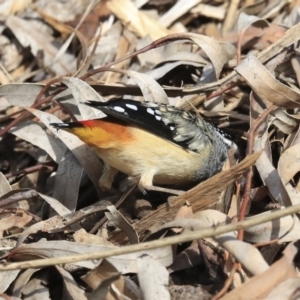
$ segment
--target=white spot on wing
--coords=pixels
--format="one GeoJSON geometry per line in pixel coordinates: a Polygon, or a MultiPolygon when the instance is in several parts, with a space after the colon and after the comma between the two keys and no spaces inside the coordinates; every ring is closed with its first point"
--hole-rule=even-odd
{"type": "Polygon", "coordinates": [[[126,108],[127,107],[130,109],[137,111],[138,109],[136,105],[130,104],[126,104],[126,108]]]}
{"type": "Polygon", "coordinates": [[[222,132],[219,130],[217,130],[217,132],[222,139],[224,143],[228,145],[229,146],[230,146],[234,143],[224,135],[223,132],[222,132]]]}
{"type": "Polygon", "coordinates": [[[157,103],[153,102],[145,101],[146,102],[142,102],[142,105],[146,107],[158,107],[157,103]]]}
{"type": "Polygon", "coordinates": [[[151,108],[147,108],[147,112],[152,115],[156,114],[155,113],[153,109],[151,108]]]}
{"type": "Polygon", "coordinates": [[[155,110],[155,112],[157,115],[161,115],[162,114],[160,110],[155,110]]]}
{"type": "Polygon", "coordinates": [[[122,112],[120,113],[125,112],[125,109],[119,106],[114,106],[114,110],[118,112],[122,112]]]}
{"type": "Polygon", "coordinates": [[[173,126],[171,126],[169,127],[172,132],[175,128],[174,126],[173,126]]]}
{"type": "Polygon", "coordinates": [[[162,118],[161,117],[156,115],[155,117],[159,122],[162,118]]]}

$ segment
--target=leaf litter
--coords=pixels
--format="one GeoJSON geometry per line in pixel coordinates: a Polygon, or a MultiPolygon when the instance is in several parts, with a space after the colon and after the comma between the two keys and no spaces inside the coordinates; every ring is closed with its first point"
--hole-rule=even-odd
{"type": "Polygon", "coordinates": [[[297,213],[272,220],[272,210],[279,210],[284,215],[285,209],[300,204],[299,123],[299,22],[299,2],[281,1],[262,2],[256,1],[209,2],[193,1],[120,0],[100,1],[6,1],[1,1],[0,52],[0,247],[2,262],[0,266],[0,293],[5,297],[23,299],[29,296],[50,299],[288,299],[297,293],[299,282],[299,259],[298,250],[300,223],[297,213]],[[104,114],[83,104],[89,100],[106,101],[115,97],[172,104],[200,114],[209,122],[229,133],[238,145],[240,152],[239,162],[230,161],[220,173],[196,185],[185,188],[185,192],[177,197],[155,192],[141,193],[132,186],[132,181],[122,175],[117,176],[113,193],[100,190],[98,181],[102,173],[102,163],[93,150],[72,135],[52,128],[49,123],[102,118],[104,114]],[[220,228],[227,224],[236,225],[234,231],[181,243],[179,239],[208,228],[220,228]],[[143,242],[153,243],[178,236],[178,243],[154,249],[143,248],[143,242]],[[267,222],[243,229],[236,221],[270,218],[267,222]],[[98,253],[99,259],[80,259],[80,255],[98,253]],[[122,251],[116,256],[100,258],[106,251],[122,251]],[[34,262],[43,259],[43,267],[34,268],[34,262]],[[129,244],[138,252],[126,252],[129,244]]]}

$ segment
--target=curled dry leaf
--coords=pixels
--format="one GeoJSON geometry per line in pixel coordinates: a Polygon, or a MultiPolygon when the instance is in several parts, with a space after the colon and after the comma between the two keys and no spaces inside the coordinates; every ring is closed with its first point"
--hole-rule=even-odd
{"type": "Polygon", "coordinates": [[[112,246],[114,245],[108,241],[104,238],[98,235],[91,234],[87,232],[83,229],[80,229],[73,234],[74,241],[80,243],[95,244],[112,246]]]}
{"type": "Polygon", "coordinates": [[[196,53],[184,51],[182,51],[178,52],[172,53],[168,55],[164,55],[160,61],[159,60],[158,65],[169,62],[178,62],[184,64],[195,63],[199,66],[200,66],[204,67],[208,62],[208,60],[196,53]]]}
{"type": "MultiPolygon", "coordinates": [[[[278,170],[276,170],[264,151],[261,156],[256,163],[256,167],[262,179],[268,188],[270,193],[274,199],[278,201],[281,205],[286,206],[294,205],[299,204],[300,198],[298,193],[291,185],[286,179],[284,173],[282,178],[279,174],[279,170],[288,174],[293,173],[293,171],[289,172],[289,166],[284,172],[285,166],[281,163],[281,167],[278,166],[278,170]]],[[[266,141],[267,131],[265,131],[264,135],[256,138],[254,146],[255,151],[260,150],[265,139],[266,141]]],[[[293,162],[296,166],[297,169],[297,163],[293,162]]],[[[291,160],[295,159],[292,156],[291,160]]],[[[280,164],[281,159],[280,157],[279,162],[280,164]]],[[[290,148],[298,146],[296,145],[290,148]]],[[[290,164],[287,165],[290,166],[290,164]]]]}
{"type": "Polygon", "coordinates": [[[131,244],[135,244],[139,242],[139,238],[136,232],[133,228],[119,211],[118,212],[114,205],[110,206],[108,206],[107,209],[109,212],[110,213],[106,212],[105,215],[109,221],[113,223],[116,227],[120,228],[127,236],[128,237],[131,244]]]}
{"type": "Polygon", "coordinates": [[[28,283],[23,286],[22,290],[22,294],[23,298],[28,298],[28,296],[33,297],[31,298],[37,297],[40,299],[50,299],[50,292],[48,288],[45,284],[45,281],[41,279],[37,278],[32,278],[28,283]]]}
{"type": "Polygon", "coordinates": [[[244,77],[247,82],[256,93],[262,100],[269,101],[276,105],[281,106],[285,108],[295,108],[299,107],[299,101],[300,95],[295,91],[276,80],[272,75],[261,63],[255,56],[250,55],[240,63],[235,69],[240,75],[244,77]]]}
{"type": "Polygon", "coordinates": [[[9,132],[20,138],[42,149],[57,163],[61,161],[67,148],[62,142],[46,132],[41,126],[40,124],[31,121],[22,122],[17,125],[9,132]]]}
{"type": "MultiPolygon", "coordinates": [[[[263,258],[260,252],[253,246],[245,242],[243,242],[237,239],[236,234],[232,233],[227,233],[213,238],[231,254],[252,274],[257,274],[261,273],[267,269],[268,265],[263,258]],[[251,260],[248,258],[251,257],[251,260]]],[[[224,214],[215,210],[206,210],[195,213],[193,219],[187,219],[172,221],[161,227],[166,228],[179,226],[189,230],[199,230],[202,228],[212,227],[225,222],[228,222],[229,218],[224,214]]]]}
{"type": "Polygon", "coordinates": [[[138,299],[128,288],[124,279],[124,278],[113,265],[104,259],[99,266],[92,270],[86,275],[81,278],[90,287],[94,290],[89,298],[90,299],[112,299],[113,295],[116,293],[120,295],[128,297],[128,299],[138,299]]]}
{"type": "Polygon", "coordinates": [[[2,172],[0,172],[0,197],[4,196],[9,192],[13,189],[12,188],[9,183],[5,176],[4,176],[2,172]]]}
{"type": "Polygon", "coordinates": [[[106,279],[112,275],[116,275],[119,274],[118,270],[110,263],[106,260],[104,259],[98,266],[89,272],[89,273],[82,277],[82,280],[90,287],[94,290],[100,285],[102,281],[106,279]]]}
{"type": "Polygon", "coordinates": [[[0,274],[0,293],[4,293],[9,287],[10,285],[11,287],[12,282],[16,282],[15,280],[20,272],[22,271],[20,270],[13,270],[9,271],[2,271],[0,274]]]}
{"type": "Polygon", "coordinates": [[[4,232],[15,227],[22,229],[31,222],[32,218],[33,217],[23,210],[19,209],[18,209],[10,215],[9,211],[4,210],[0,211],[0,236],[2,237],[4,232]]]}
{"type": "Polygon", "coordinates": [[[126,299],[124,295],[121,294],[119,290],[115,287],[114,283],[119,280],[121,276],[120,273],[118,274],[113,274],[102,281],[101,283],[96,290],[93,291],[89,297],[89,300],[108,299],[108,300],[113,299],[115,299],[115,295],[117,295],[119,299],[123,299],[124,298],[126,299]]]}
{"type": "Polygon", "coordinates": [[[137,273],[139,282],[143,295],[143,299],[147,300],[158,299],[167,299],[165,300],[171,299],[169,292],[166,288],[169,282],[169,274],[166,268],[158,261],[157,261],[148,255],[143,255],[137,258],[137,273]]]}
{"type": "Polygon", "coordinates": [[[285,185],[290,182],[293,178],[300,170],[300,144],[297,144],[284,151],[280,157],[278,164],[278,172],[281,179],[284,185],[285,185]]]}
{"type": "MultiPolygon", "coordinates": [[[[98,181],[100,177],[102,169],[102,165],[99,159],[91,148],[85,144],[73,135],[62,130],[57,131],[53,127],[48,124],[52,123],[56,123],[61,121],[53,115],[37,110],[31,108],[27,108],[28,112],[29,111],[37,117],[60,139],[72,152],[86,172],[96,188],[100,194],[99,186],[98,185],[98,181]]],[[[81,173],[77,175],[81,177],[81,173]]]]}
{"type": "MultiPolygon", "coordinates": [[[[280,243],[293,241],[298,238],[300,238],[300,232],[299,234],[300,227],[300,223],[297,217],[292,215],[283,217],[278,220],[268,222],[248,228],[244,230],[244,235],[245,241],[253,243],[265,243],[276,239],[280,239],[280,243]]],[[[262,214],[270,214],[271,212],[269,211],[262,214]]]]}
{"type": "MultiPolygon", "coordinates": [[[[286,206],[290,206],[291,202],[290,198],[279,176],[278,171],[274,167],[266,153],[264,150],[261,155],[258,159],[255,165],[259,173],[261,178],[266,186],[267,186],[272,197],[280,204],[286,206]]],[[[266,129],[262,136],[258,136],[255,140],[254,145],[254,151],[260,151],[265,148],[266,138],[267,140],[267,132],[266,129]]]]}
{"type": "Polygon", "coordinates": [[[128,25],[128,29],[134,32],[140,37],[144,37],[149,34],[153,40],[166,36],[170,32],[166,28],[160,25],[159,22],[142,12],[135,7],[134,3],[129,0],[112,0],[107,3],[108,8],[120,19],[122,23],[128,25]],[[148,28],[152,28],[150,32],[148,30],[148,28]]]}
{"type": "Polygon", "coordinates": [[[169,101],[167,96],[165,92],[161,86],[152,78],[150,76],[133,71],[127,70],[122,71],[122,73],[126,74],[132,78],[140,88],[142,92],[145,101],[149,101],[167,104],[169,104],[169,101]]]}
{"type": "Polygon", "coordinates": [[[28,269],[26,270],[19,275],[12,288],[12,295],[15,297],[21,297],[23,287],[28,283],[33,275],[41,269],[28,269]]]}
{"type": "Polygon", "coordinates": [[[296,240],[299,240],[300,236],[300,221],[298,215],[294,215],[293,217],[293,221],[292,228],[282,237],[278,240],[278,244],[283,244],[288,242],[292,242],[296,240]]]}
{"type": "Polygon", "coordinates": [[[10,15],[6,20],[6,25],[15,35],[20,43],[25,47],[30,46],[32,53],[36,56],[39,50],[43,48],[44,56],[44,63],[46,67],[50,67],[57,75],[63,75],[69,73],[75,72],[75,58],[71,55],[66,53],[59,58],[59,60],[54,63],[53,62],[59,49],[54,46],[54,39],[49,33],[43,32],[39,29],[33,23],[28,20],[15,16],[10,15]]]}
{"type": "Polygon", "coordinates": [[[67,149],[62,159],[59,163],[57,170],[56,169],[55,183],[53,191],[53,198],[57,199],[63,205],[71,211],[75,211],[77,205],[77,201],[81,182],[84,175],[84,171],[81,165],[77,159],[69,149],[67,149]],[[65,175],[68,174],[68,176],[65,175]]]}
{"type": "MultiPolygon", "coordinates": [[[[23,209],[30,209],[27,205],[29,201],[35,199],[38,195],[38,193],[34,190],[26,188],[22,189],[20,189],[16,188],[8,192],[4,195],[0,197],[0,207],[10,208],[15,207],[19,207],[23,209]],[[21,203],[18,202],[21,201],[21,203]]],[[[36,200],[35,204],[39,207],[39,205],[36,200]]],[[[34,208],[34,204],[32,208],[33,208],[33,212],[35,212],[34,208]]],[[[37,206],[36,209],[38,209],[37,206]]]]}
{"type": "Polygon", "coordinates": [[[277,170],[274,167],[265,153],[264,151],[261,156],[258,160],[256,164],[256,167],[261,177],[265,184],[268,188],[270,193],[275,200],[280,204],[286,206],[290,206],[291,202],[290,198],[284,186],[281,181],[280,177],[277,170]]]}
{"type": "Polygon", "coordinates": [[[291,116],[285,111],[281,108],[277,108],[277,109],[273,111],[270,115],[270,122],[273,124],[280,130],[284,133],[286,134],[290,134],[296,130],[298,125],[298,122],[291,116]]]}
{"type": "Polygon", "coordinates": [[[80,288],[74,279],[69,272],[68,272],[63,268],[58,265],[55,266],[55,267],[62,277],[63,283],[64,293],[63,291],[64,297],[66,297],[67,299],[82,300],[87,300],[87,298],[83,289],[80,288]]]}
{"type": "Polygon", "coordinates": [[[289,278],[274,288],[272,292],[264,299],[267,300],[281,300],[285,299],[290,300],[296,300],[298,296],[299,298],[299,293],[300,279],[298,278],[289,278]]]}
{"type": "Polygon", "coordinates": [[[159,22],[162,26],[168,27],[175,21],[186,13],[195,6],[201,2],[203,1],[199,0],[193,0],[187,1],[183,0],[179,0],[163,15],[160,17],[159,22]]]}
{"type": "Polygon", "coordinates": [[[106,115],[99,110],[93,108],[84,104],[85,101],[92,100],[104,102],[105,100],[89,85],[85,82],[77,78],[71,77],[64,77],[59,80],[66,85],[71,92],[74,98],[76,104],[79,109],[82,119],[85,120],[98,118],[102,118],[106,115]]]}
{"type": "Polygon", "coordinates": [[[235,56],[236,52],[236,48],[232,45],[228,43],[219,42],[209,37],[192,33],[186,34],[186,36],[200,47],[210,59],[214,68],[216,76],[216,79],[218,79],[222,70],[224,65],[231,59],[235,56]]]}
{"type": "Polygon", "coordinates": [[[40,197],[44,199],[56,212],[59,216],[63,216],[68,214],[72,212],[71,211],[61,203],[52,197],[39,193],[40,197]]]}
{"type": "Polygon", "coordinates": [[[193,66],[198,68],[203,67],[203,64],[201,63],[196,62],[180,61],[174,61],[176,62],[165,63],[165,64],[147,72],[147,75],[156,80],[160,79],[172,70],[179,66],[185,65],[186,66],[188,65],[193,66]]]}
{"type": "Polygon", "coordinates": [[[297,275],[295,269],[293,262],[294,258],[297,253],[297,248],[294,244],[290,244],[283,252],[284,255],[269,268],[264,272],[255,276],[248,281],[239,287],[223,296],[221,300],[229,300],[244,299],[245,295],[251,295],[250,299],[263,299],[276,287],[282,282],[290,278],[296,278],[297,275]]]}
{"type": "Polygon", "coordinates": [[[243,12],[242,11],[239,15],[237,23],[238,32],[242,33],[246,31],[250,26],[256,26],[254,27],[264,28],[269,26],[268,22],[267,21],[263,19],[253,15],[249,15],[243,12]]]}
{"type": "MultiPolygon", "coordinates": [[[[200,264],[202,260],[203,255],[200,251],[200,249],[198,241],[193,241],[190,246],[189,246],[181,252],[177,254],[172,265],[168,267],[169,274],[170,273],[190,268],[200,264]]],[[[183,230],[182,228],[181,231],[183,230]]]]}
{"type": "Polygon", "coordinates": [[[20,234],[17,242],[17,246],[21,245],[26,239],[30,234],[33,234],[39,231],[46,232],[51,232],[52,229],[61,226],[62,228],[63,220],[65,220],[61,217],[59,216],[55,216],[51,218],[34,224],[27,228],[20,234]]]}
{"type": "MultiPolygon", "coordinates": [[[[31,83],[14,83],[12,84],[8,84],[0,86],[0,97],[5,97],[9,104],[14,106],[23,107],[30,107],[34,102],[36,98],[41,91],[44,87],[45,86],[41,84],[31,83]]],[[[52,92],[56,89],[50,87],[45,96],[48,96],[48,92],[52,92]]]]}

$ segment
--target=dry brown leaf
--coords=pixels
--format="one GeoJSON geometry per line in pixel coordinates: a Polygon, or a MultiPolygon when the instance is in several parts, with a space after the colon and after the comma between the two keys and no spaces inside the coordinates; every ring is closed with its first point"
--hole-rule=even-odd
{"type": "Polygon", "coordinates": [[[296,278],[297,275],[293,263],[294,258],[298,250],[294,244],[290,244],[283,253],[283,257],[274,263],[269,269],[264,272],[260,274],[255,276],[236,289],[231,291],[221,298],[223,300],[229,300],[244,299],[245,294],[249,296],[248,300],[249,299],[263,299],[277,286],[289,278],[296,278]]]}
{"type": "Polygon", "coordinates": [[[80,15],[84,11],[91,1],[79,0],[71,0],[66,2],[54,1],[47,1],[37,0],[39,1],[35,1],[35,6],[44,11],[50,16],[62,22],[72,21],[76,16],[80,15]]]}
{"type": "MultiPolygon", "coordinates": [[[[264,183],[268,188],[269,192],[272,196],[278,203],[282,205],[287,206],[291,205],[291,200],[281,180],[277,170],[274,167],[266,153],[264,150],[261,155],[255,164],[260,176],[264,183]]],[[[260,151],[266,147],[267,132],[266,129],[262,136],[258,136],[255,140],[254,145],[254,151],[260,151]]]]}
{"type": "Polygon", "coordinates": [[[285,108],[294,108],[299,107],[299,101],[300,95],[295,91],[281,83],[273,77],[271,73],[265,68],[255,56],[250,55],[238,65],[235,69],[240,75],[244,77],[247,82],[255,92],[263,101],[270,102],[276,105],[281,106],[285,108]]]}
{"type": "MultiPolygon", "coordinates": [[[[223,20],[225,16],[226,12],[226,9],[224,5],[220,6],[215,6],[201,3],[191,9],[191,13],[195,14],[197,17],[198,15],[219,20],[223,20]]],[[[207,34],[208,36],[212,36],[212,34],[207,34]]],[[[209,29],[211,30],[212,28],[210,27],[209,29]]]]}
{"type": "Polygon", "coordinates": [[[41,221],[32,225],[24,230],[19,236],[17,243],[17,246],[21,245],[26,239],[30,234],[33,234],[39,231],[46,232],[50,232],[55,228],[62,225],[63,221],[63,218],[59,216],[55,216],[53,217],[48,219],[44,221],[41,221]]]}
{"type": "Polygon", "coordinates": [[[24,10],[25,9],[32,3],[32,0],[25,0],[23,1],[3,1],[1,4],[0,8],[1,16],[6,16],[13,15],[24,10]]]}
{"type": "Polygon", "coordinates": [[[300,144],[297,144],[284,151],[280,157],[278,164],[278,173],[284,185],[285,185],[290,182],[293,178],[300,170],[300,144]]]}
{"type": "Polygon", "coordinates": [[[98,294],[102,295],[102,293],[105,295],[105,299],[115,299],[113,295],[117,292],[117,294],[125,295],[131,299],[137,299],[134,294],[131,293],[126,285],[126,281],[125,281],[123,276],[120,276],[120,274],[114,266],[106,260],[103,260],[101,264],[96,268],[92,270],[86,275],[81,278],[87,284],[94,290],[89,299],[101,299],[98,294]],[[105,286],[101,284],[111,278],[113,279],[110,285],[108,284],[105,286]]]}
{"type": "Polygon", "coordinates": [[[281,300],[285,299],[290,300],[295,300],[299,297],[299,293],[300,279],[298,278],[291,278],[284,281],[273,289],[273,291],[264,299],[267,300],[281,300]]]}
{"type": "Polygon", "coordinates": [[[159,22],[162,26],[166,27],[166,28],[170,26],[171,24],[182,16],[195,6],[201,2],[203,1],[201,0],[193,0],[187,1],[183,0],[179,0],[172,6],[170,10],[167,11],[164,15],[160,17],[159,22]]]}
{"type": "Polygon", "coordinates": [[[80,229],[73,234],[74,241],[80,243],[95,244],[112,246],[114,245],[102,237],[100,236],[88,233],[83,229],[80,229]]]}
{"type": "Polygon", "coordinates": [[[56,171],[55,182],[52,195],[54,199],[56,199],[63,205],[71,211],[75,211],[77,204],[80,186],[84,173],[82,166],[77,159],[69,149],[67,149],[63,157],[59,163],[58,167],[56,171]],[[68,174],[68,176],[65,175],[68,174]]]}
{"type": "Polygon", "coordinates": [[[167,104],[169,104],[169,101],[167,96],[165,92],[161,86],[152,78],[150,76],[133,71],[127,70],[129,71],[122,71],[122,73],[126,74],[132,78],[140,88],[144,97],[144,101],[149,101],[167,104]]]}
{"type": "Polygon", "coordinates": [[[12,270],[10,271],[4,271],[0,273],[0,293],[3,293],[10,287],[13,281],[15,284],[13,285],[16,285],[16,279],[18,275],[21,271],[22,270],[12,270]]]}
{"type": "MultiPolygon", "coordinates": [[[[280,239],[279,243],[290,242],[300,238],[300,222],[297,216],[287,216],[281,218],[279,222],[278,220],[264,223],[244,230],[244,237],[245,241],[252,243],[266,243],[276,239],[280,239]]],[[[266,212],[262,214],[268,214],[271,212],[266,212]]]]}
{"type": "Polygon", "coordinates": [[[178,254],[176,256],[172,265],[167,268],[170,273],[182,270],[187,269],[200,264],[202,260],[202,254],[200,251],[199,243],[195,240],[187,248],[178,254]]]}
{"type": "Polygon", "coordinates": [[[128,238],[130,243],[133,244],[139,243],[139,238],[136,232],[133,228],[119,211],[112,205],[113,206],[108,206],[107,209],[110,212],[105,212],[105,215],[110,222],[115,226],[119,228],[125,233],[128,238]]]}
{"type": "Polygon", "coordinates": [[[155,260],[149,255],[141,255],[137,260],[137,273],[139,282],[143,295],[143,299],[147,300],[158,299],[164,299],[168,300],[171,299],[168,291],[166,288],[169,282],[169,274],[166,268],[162,264],[155,260]]]}
{"type": "MultiPolygon", "coordinates": [[[[180,208],[177,213],[175,217],[174,216],[174,220],[177,220],[191,218],[193,217],[193,211],[191,206],[187,204],[181,207],[180,208]]],[[[175,233],[179,233],[183,230],[179,228],[174,228],[171,230],[175,233]]]]}
{"type": "Polygon", "coordinates": [[[274,124],[274,125],[284,133],[286,134],[290,134],[296,130],[298,126],[298,122],[289,114],[281,108],[276,108],[270,115],[270,123],[274,124]]]}
{"type": "Polygon", "coordinates": [[[20,123],[9,131],[14,135],[42,149],[57,163],[61,161],[67,148],[62,142],[46,132],[41,126],[41,125],[35,122],[29,121],[20,123]]]}
{"type": "MultiPolygon", "coordinates": [[[[259,251],[252,245],[242,241],[238,240],[235,233],[227,233],[213,238],[240,262],[251,274],[258,274],[264,272],[268,268],[268,264],[267,264],[259,251]],[[248,259],[251,257],[251,260],[248,259]]],[[[229,221],[229,218],[224,214],[215,210],[205,210],[200,212],[195,213],[193,219],[183,219],[170,222],[161,227],[164,228],[175,227],[179,226],[192,231],[215,226],[229,221]]],[[[185,235],[185,232],[181,233],[185,235]]]]}
{"type": "MultiPolygon", "coordinates": [[[[75,136],[69,133],[62,130],[58,131],[53,128],[49,123],[56,123],[61,121],[53,115],[37,110],[30,108],[26,109],[40,119],[40,121],[48,127],[56,136],[60,138],[63,143],[69,148],[78,160],[90,178],[93,183],[99,194],[101,194],[100,189],[98,183],[102,170],[102,165],[99,159],[94,152],[92,148],[85,144],[81,141],[75,136]]],[[[82,173],[76,175],[79,176],[81,176],[82,173]]],[[[75,176],[74,172],[73,175],[75,176]]]]}
{"type": "Polygon", "coordinates": [[[82,120],[102,118],[106,115],[98,109],[93,108],[84,104],[85,101],[92,100],[103,102],[106,100],[100,96],[92,87],[85,82],[77,78],[69,77],[64,77],[59,80],[66,85],[71,92],[77,106],[80,112],[82,120]]]}
{"type": "Polygon", "coordinates": [[[22,229],[32,221],[32,216],[26,213],[25,211],[21,210],[17,210],[16,212],[11,215],[2,216],[0,215],[1,220],[0,221],[0,235],[2,238],[4,230],[5,231],[11,229],[15,227],[22,229]]]}
{"type": "Polygon", "coordinates": [[[2,197],[12,190],[12,188],[5,176],[4,176],[2,172],[0,172],[0,197],[2,197]]]}
{"type": "Polygon", "coordinates": [[[268,27],[269,25],[267,21],[263,19],[256,16],[247,14],[243,12],[241,12],[238,18],[237,24],[238,32],[240,32],[241,35],[251,26],[262,28],[268,27]]]}
{"type": "Polygon", "coordinates": [[[13,286],[12,293],[13,296],[17,297],[21,297],[22,291],[23,291],[23,287],[28,283],[33,275],[41,269],[28,269],[23,272],[18,277],[13,286]]]}
{"type": "Polygon", "coordinates": [[[68,272],[63,268],[58,265],[56,265],[55,268],[57,269],[61,276],[63,281],[64,286],[63,284],[64,289],[63,294],[64,294],[64,298],[78,300],[87,300],[87,298],[83,289],[79,287],[75,280],[74,279],[69,272],[68,272]]]}
{"type": "Polygon", "coordinates": [[[153,79],[158,80],[162,78],[168,73],[174,69],[179,66],[185,65],[188,66],[188,65],[193,66],[199,68],[199,67],[203,67],[203,63],[194,62],[188,61],[178,61],[174,62],[166,63],[165,64],[147,72],[147,75],[151,76],[153,79]]]}
{"type": "Polygon", "coordinates": [[[209,37],[192,33],[187,33],[189,34],[185,34],[188,38],[198,45],[205,53],[211,61],[215,71],[216,77],[218,79],[222,70],[224,65],[231,59],[235,56],[236,52],[236,48],[232,45],[228,43],[219,42],[209,37]]]}
{"type": "MultiPolygon", "coordinates": [[[[23,83],[21,84],[16,83],[5,85],[0,86],[0,96],[5,98],[11,106],[12,105],[20,107],[30,107],[34,102],[37,96],[41,91],[44,87],[45,86],[41,84],[31,83],[23,83]]],[[[53,92],[53,88],[50,88],[49,92],[53,92]]]]}
{"type": "Polygon", "coordinates": [[[39,299],[48,300],[52,299],[50,297],[50,293],[49,289],[45,286],[45,281],[44,281],[40,279],[32,278],[28,283],[23,286],[22,291],[22,295],[24,298],[28,298],[30,297],[34,298],[36,297],[39,299]]]}
{"type": "Polygon", "coordinates": [[[108,8],[122,21],[122,23],[127,25],[129,30],[133,31],[136,35],[140,37],[144,37],[149,34],[153,40],[163,37],[170,33],[165,27],[160,25],[158,21],[156,21],[148,16],[144,13],[136,8],[133,2],[129,0],[112,0],[107,3],[108,8]]]}
{"type": "Polygon", "coordinates": [[[74,72],[75,70],[75,59],[72,55],[64,53],[54,64],[53,62],[57,54],[59,49],[53,45],[54,38],[47,32],[41,32],[41,29],[36,27],[33,23],[29,21],[16,16],[9,16],[6,20],[6,25],[15,35],[20,43],[25,47],[30,46],[32,53],[36,56],[41,48],[44,50],[44,63],[46,68],[50,68],[52,70],[58,75],[62,75],[74,72]]]}

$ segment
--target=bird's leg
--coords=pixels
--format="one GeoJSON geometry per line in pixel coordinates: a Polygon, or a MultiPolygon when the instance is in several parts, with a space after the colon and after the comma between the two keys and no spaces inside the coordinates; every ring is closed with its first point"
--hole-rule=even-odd
{"type": "Polygon", "coordinates": [[[151,185],[153,186],[143,186],[144,189],[152,191],[156,191],[163,192],[176,195],[180,195],[184,193],[184,191],[180,190],[166,188],[162,187],[155,186],[151,185]]]}
{"type": "Polygon", "coordinates": [[[150,169],[147,173],[143,173],[141,176],[138,186],[141,191],[145,194],[146,193],[145,190],[163,192],[178,195],[180,195],[184,193],[184,191],[172,189],[165,188],[163,187],[153,186],[153,178],[155,174],[156,171],[154,169],[150,169]]]}
{"type": "Polygon", "coordinates": [[[103,190],[111,190],[112,184],[114,180],[114,176],[118,173],[118,170],[105,163],[104,166],[104,171],[100,179],[99,180],[99,187],[103,190]]]}

